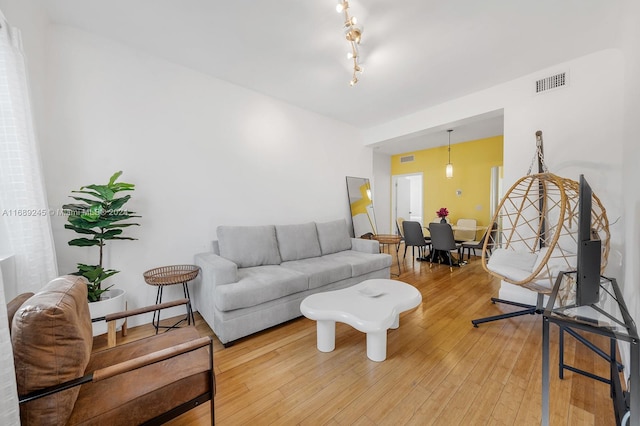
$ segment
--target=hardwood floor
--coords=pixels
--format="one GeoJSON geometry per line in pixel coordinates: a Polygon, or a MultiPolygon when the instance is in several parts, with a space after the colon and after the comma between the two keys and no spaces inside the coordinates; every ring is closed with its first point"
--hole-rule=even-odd
{"type": "MultiPolygon", "coordinates": [[[[528,315],[473,327],[470,320],[514,309],[492,304],[489,299],[497,294],[500,282],[483,271],[479,258],[473,258],[468,265],[449,271],[448,266],[417,262],[408,258],[398,279],[418,287],[423,297],[422,306],[401,315],[399,329],[389,330],[387,359],[379,364],[366,358],[365,336],[347,325],[336,324],[336,349],[329,354],[316,351],[315,321],[300,318],[241,340],[226,349],[215,339],[214,355],[217,389],[215,400],[215,420],[218,425],[326,425],[540,425],[541,412],[541,315],[528,315]]],[[[567,371],[563,381],[558,378],[557,327],[551,326],[551,425],[609,425],[615,423],[608,385],[567,371]]],[[[567,337],[565,359],[575,366],[602,375],[607,375],[608,365],[588,349],[567,337]]],[[[191,411],[172,421],[172,425],[209,425],[209,404],[191,411]]],[[[129,339],[153,332],[150,325],[131,329],[129,339]]],[[[197,325],[202,334],[213,335],[205,322],[197,315],[197,325]]],[[[589,336],[604,349],[608,341],[597,336],[589,336]]]]}

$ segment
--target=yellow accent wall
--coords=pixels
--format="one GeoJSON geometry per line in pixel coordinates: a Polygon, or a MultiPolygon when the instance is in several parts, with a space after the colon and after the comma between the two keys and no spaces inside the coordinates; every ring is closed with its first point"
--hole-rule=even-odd
{"type": "Polygon", "coordinates": [[[425,225],[436,217],[436,211],[443,206],[449,210],[449,218],[452,224],[459,218],[475,218],[479,225],[488,226],[490,219],[490,199],[491,167],[503,165],[503,135],[451,145],[451,162],[453,166],[453,178],[449,179],[445,178],[445,167],[448,161],[448,146],[405,153],[391,157],[391,175],[398,175],[423,172],[423,219],[425,225]],[[400,157],[414,155],[414,162],[400,163],[400,157]],[[456,193],[457,189],[463,191],[459,197],[456,193]]]}

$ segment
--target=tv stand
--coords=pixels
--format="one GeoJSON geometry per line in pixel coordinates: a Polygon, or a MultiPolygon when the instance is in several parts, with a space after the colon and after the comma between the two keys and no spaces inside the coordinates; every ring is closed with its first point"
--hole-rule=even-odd
{"type": "Polygon", "coordinates": [[[617,341],[625,341],[630,343],[629,375],[631,386],[640,386],[640,355],[638,334],[635,324],[628,311],[616,280],[612,278],[601,277],[599,287],[600,298],[594,303],[580,306],[576,304],[576,272],[560,272],[543,313],[542,382],[542,425],[549,425],[549,387],[550,383],[549,372],[549,325],[554,322],[560,328],[559,339],[559,375],[562,380],[565,369],[610,384],[616,421],[619,426],[629,410],[630,418],[626,425],[640,425],[640,392],[636,391],[630,393],[622,389],[619,372],[624,368],[616,358],[617,341]],[[564,363],[564,333],[571,334],[610,364],[609,377],[601,377],[564,363]],[[575,331],[580,330],[609,337],[610,341],[609,354],[597,347],[575,331]]]}

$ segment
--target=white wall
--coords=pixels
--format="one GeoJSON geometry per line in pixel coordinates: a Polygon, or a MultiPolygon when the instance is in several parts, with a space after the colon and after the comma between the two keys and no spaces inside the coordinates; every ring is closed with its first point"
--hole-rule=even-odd
{"type": "Polygon", "coordinates": [[[637,245],[640,240],[640,191],[637,186],[640,181],[640,168],[638,164],[640,157],[640,120],[640,82],[637,78],[640,74],[640,29],[637,24],[640,17],[640,2],[633,0],[625,0],[624,5],[625,12],[622,24],[623,29],[622,46],[625,60],[624,67],[624,98],[623,169],[622,189],[624,204],[623,224],[628,244],[625,245],[623,290],[625,299],[629,309],[637,324],[640,324],[640,250],[637,245]]]}
{"type": "MultiPolygon", "coordinates": [[[[194,254],[209,250],[217,225],[245,225],[299,223],[350,217],[344,176],[370,176],[372,172],[372,150],[365,147],[356,129],[250,91],[147,55],[108,40],[66,27],[52,26],[48,34],[46,117],[48,133],[41,141],[50,207],[57,208],[70,201],[70,191],[91,183],[105,183],[114,171],[123,170],[122,181],[137,184],[128,207],[139,213],[141,226],[130,231],[139,241],[112,241],[107,246],[107,266],[123,271],[112,280],[127,291],[130,308],[153,303],[156,288],[144,284],[143,272],[153,267],[193,262],[194,254]]],[[[69,247],[66,242],[76,236],[64,228],[65,217],[52,217],[60,272],[73,271],[76,262],[97,262],[97,249],[69,247]]],[[[177,288],[164,295],[169,299],[177,297],[177,288]]]]}
{"type": "Polygon", "coordinates": [[[391,223],[391,212],[390,208],[391,192],[391,182],[390,175],[391,165],[390,156],[385,154],[379,153],[374,151],[373,158],[373,199],[377,226],[379,234],[395,234],[395,227],[391,223]]]}
{"type": "Polygon", "coordinates": [[[545,160],[550,171],[561,176],[576,180],[583,173],[605,206],[611,226],[611,251],[606,274],[616,277],[622,276],[622,256],[625,234],[620,223],[612,224],[623,215],[621,186],[622,176],[623,57],[620,51],[611,49],[587,56],[544,70],[518,82],[521,94],[520,99],[513,99],[505,106],[504,165],[506,187],[527,172],[535,145],[535,130],[543,130],[545,160]],[[526,96],[532,81],[565,70],[569,71],[569,87],[544,94],[526,96]]]}

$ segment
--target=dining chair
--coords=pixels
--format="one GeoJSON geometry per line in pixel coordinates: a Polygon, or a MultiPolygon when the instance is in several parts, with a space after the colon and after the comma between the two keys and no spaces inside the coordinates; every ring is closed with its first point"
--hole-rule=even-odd
{"type": "Polygon", "coordinates": [[[476,229],[477,223],[476,219],[470,219],[462,218],[457,221],[456,225],[456,229],[454,232],[454,240],[457,242],[474,241],[476,237],[476,229]]]}
{"type": "Polygon", "coordinates": [[[433,265],[436,256],[440,256],[440,254],[446,254],[451,271],[453,266],[453,259],[451,253],[453,251],[457,251],[458,257],[458,266],[461,261],[461,244],[455,242],[452,228],[450,224],[446,223],[432,223],[429,224],[432,247],[430,260],[433,265]]]}
{"type": "Polygon", "coordinates": [[[403,223],[403,227],[405,243],[405,249],[403,259],[406,258],[407,247],[412,246],[412,253],[415,258],[415,248],[419,247],[419,258],[426,258],[426,250],[430,247],[431,243],[430,237],[426,239],[422,231],[422,227],[420,223],[416,221],[409,221],[405,220],[403,223]]]}
{"type": "Polygon", "coordinates": [[[476,249],[482,250],[485,240],[490,233],[491,237],[487,246],[487,251],[490,256],[495,240],[495,235],[497,231],[498,226],[497,222],[494,222],[491,227],[486,229],[483,235],[479,241],[468,241],[462,242],[462,258],[464,261],[464,253],[466,249],[467,255],[467,260],[470,261],[470,256],[471,250],[474,250],[474,256],[476,249]]]}

